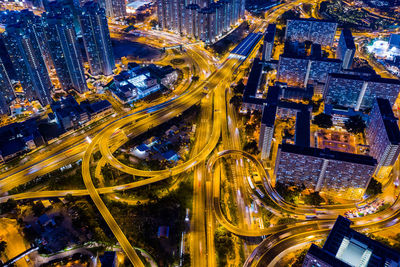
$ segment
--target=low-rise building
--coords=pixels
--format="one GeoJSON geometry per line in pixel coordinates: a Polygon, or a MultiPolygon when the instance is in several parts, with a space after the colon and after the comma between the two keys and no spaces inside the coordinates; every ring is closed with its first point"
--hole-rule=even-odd
{"type": "Polygon", "coordinates": [[[111,111],[112,106],[107,100],[103,100],[96,102],[91,103],[88,101],[82,101],[80,105],[73,96],[69,95],[66,97],[64,97],[58,101],[56,101],[51,104],[51,108],[56,118],[58,124],[66,131],[78,128],[86,124],[92,119],[97,117],[102,116],[111,111]]]}
{"type": "Polygon", "coordinates": [[[124,104],[128,104],[141,99],[161,89],[161,85],[165,87],[170,87],[177,80],[178,76],[177,72],[171,66],[159,67],[152,65],[139,68],[136,66],[126,71],[123,71],[118,75],[114,77],[115,86],[111,90],[114,98],[124,104]]]}
{"type": "Polygon", "coordinates": [[[35,118],[32,118],[23,122],[19,122],[8,125],[0,128],[0,161],[3,162],[11,159],[26,152],[44,144],[44,140],[38,129],[38,126],[35,118]]]}
{"type": "Polygon", "coordinates": [[[305,259],[303,263],[303,267],[321,266],[322,267],[335,267],[339,266],[343,267],[358,266],[370,267],[375,266],[400,266],[400,253],[393,249],[354,230],[350,227],[351,221],[339,215],[325,242],[322,248],[321,248],[314,244],[312,244],[306,255],[305,259]]]}

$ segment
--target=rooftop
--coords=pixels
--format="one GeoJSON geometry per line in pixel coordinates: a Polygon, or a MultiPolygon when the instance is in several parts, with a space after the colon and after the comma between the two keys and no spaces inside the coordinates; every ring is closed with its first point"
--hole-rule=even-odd
{"type": "Polygon", "coordinates": [[[365,262],[363,266],[398,266],[400,263],[400,255],[397,251],[350,228],[351,221],[339,215],[323,247],[323,250],[350,264],[359,263],[361,262],[361,257],[364,256],[363,253],[369,251],[367,254],[371,253],[368,257],[364,257],[365,262]],[[339,248],[344,251],[339,254],[339,248]]]}
{"type": "Polygon", "coordinates": [[[277,107],[276,105],[272,105],[268,104],[264,106],[264,107],[262,115],[261,123],[264,124],[269,127],[273,127],[275,122],[277,107]]]}
{"type": "Polygon", "coordinates": [[[234,54],[247,57],[254,47],[262,37],[262,34],[260,33],[250,33],[247,37],[236,46],[231,52],[231,54],[234,54]]]}
{"type": "Polygon", "coordinates": [[[347,162],[371,166],[375,166],[378,162],[373,157],[362,155],[348,153],[330,150],[331,149],[322,149],[310,147],[303,147],[298,145],[286,144],[281,144],[279,146],[283,152],[291,153],[296,154],[300,154],[314,157],[347,162]]]}
{"type": "Polygon", "coordinates": [[[264,34],[264,42],[274,42],[274,40],[276,29],[276,24],[269,24],[264,34]]]}
{"type": "Polygon", "coordinates": [[[397,119],[394,115],[393,111],[390,104],[389,100],[380,98],[377,98],[376,100],[380,111],[385,128],[386,132],[391,143],[396,144],[400,144],[400,131],[398,126],[397,119]]]}
{"type": "Polygon", "coordinates": [[[354,42],[354,40],[352,34],[350,30],[346,28],[345,27],[342,31],[341,37],[343,36],[347,49],[356,49],[354,42]]]}

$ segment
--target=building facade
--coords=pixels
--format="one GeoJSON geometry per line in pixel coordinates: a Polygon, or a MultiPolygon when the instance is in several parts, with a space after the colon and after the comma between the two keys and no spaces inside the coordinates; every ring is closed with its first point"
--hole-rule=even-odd
{"type": "Polygon", "coordinates": [[[274,130],[275,118],[277,109],[277,105],[265,105],[263,111],[260,130],[259,147],[260,152],[261,150],[261,158],[262,160],[266,160],[269,158],[271,150],[273,136],[274,134],[274,130]]]}
{"type": "Polygon", "coordinates": [[[336,58],[342,60],[342,65],[343,69],[350,69],[352,65],[355,52],[356,49],[353,37],[351,31],[348,29],[343,29],[340,36],[338,45],[336,53],[336,58]]]}
{"type": "Polygon", "coordinates": [[[59,14],[55,14],[51,12],[44,14],[44,28],[46,37],[50,51],[51,57],[62,89],[67,90],[73,89],[80,93],[83,93],[88,90],[87,86],[82,62],[82,58],[75,31],[72,21],[68,15],[69,10],[64,10],[65,15],[59,14]]]}
{"type": "Polygon", "coordinates": [[[388,167],[394,165],[395,162],[400,152],[400,131],[397,122],[398,119],[394,116],[390,103],[387,99],[378,98],[375,102],[370,114],[370,120],[366,132],[367,139],[370,146],[370,155],[377,159],[378,162],[377,173],[381,167],[388,167]]]}
{"type": "Polygon", "coordinates": [[[91,1],[84,4],[80,17],[80,21],[85,49],[92,75],[104,74],[105,75],[111,75],[115,66],[114,56],[111,41],[106,15],[104,9],[99,7],[97,3],[91,1]]]}
{"type": "Polygon", "coordinates": [[[9,114],[10,110],[9,107],[9,103],[15,96],[12,84],[5,67],[1,59],[0,60],[0,114],[9,114]]]}
{"type": "Polygon", "coordinates": [[[37,30],[40,26],[36,25],[38,17],[32,17],[32,20],[25,16],[26,20],[22,20],[15,24],[5,26],[7,31],[3,34],[5,46],[10,57],[18,79],[20,82],[25,94],[26,99],[37,100],[44,106],[45,106],[51,103],[51,95],[52,85],[45,62],[43,58],[43,54],[40,37],[41,37],[37,30]]]}
{"type": "Polygon", "coordinates": [[[395,79],[388,79],[377,76],[366,76],[338,73],[333,73],[328,75],[327,82],[324,89],[324,94],[325,103],[341,106],[349,108],[353,108],[357,111],[361,109],[371,108],[373,105],[374,98],[387,98],[392,106],[393,106],[397,98],[400,91],[400,81],[395,79]]]}
{"type": "Polygon", "coordinates": [[[107,18],[108,17],[115,18],[122,17],[126,16],[126,0],[99,0],[97,1],[101,7],[105,9],[107,18]]]}
{"type": "Polygon", "coordinates": [[[359,155],[322,149],[301,146],[288,144],[280,144],[277,156],[275,170],[276,181],[286,184],[291,184],[300,186],[303,185],[307,188],[318,192],[321,191],[331,193],[338,194],[344,198],[353,199],[357,199],[361,198],[375,170],[376,160],[369,156],[359,155]]]}
{"type": "Polygon", "coordinates": [[[279,61],[278,66],[277,81],[287,83],[288,86],[301,87],[306,87],[309,83],[313,84],[318,83],[325,83],[329,75],[327,74],[340,71],[341,65],[341,60],[336,59],[324,58],[318,58],[301,56],[293,55],[286,55],[281,55],[279,61]]]}
{"type": "Polygon", "coordinates": [[[337,27],[337,23],[329,21],[322,20],[308,19],[289,19],[287,22],[285,36],[285,40],[301,42],[310,41],[313,43],[319,44],[323,46],[332,46],[336,32],[337,27]]]}
{"type": "Polygon", "coordinates": [[[266,31],[264,35],[263,50],[263,55],[262,53],[263,61],[269,61],[272,59],[272,55],[274,44],[276,28],[276,24],[269,24],[266,31]]]}

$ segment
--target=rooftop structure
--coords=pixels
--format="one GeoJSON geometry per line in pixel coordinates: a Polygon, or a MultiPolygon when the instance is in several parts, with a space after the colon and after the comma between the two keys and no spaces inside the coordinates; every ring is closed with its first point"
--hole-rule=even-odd
{"type": "Polygon", "coordinates": [[[258,42],[259,42],[262,37],[262,34],[260,33],[251,33],[243,40],[231,51],[231,55],[237,56],[242,58],[246,58],[254,48],[258,42]]]}
{"type": "Polygon", "coordinates": [[[150,65],[144,67],[138,68],[134,68],[127,71],[123,71],[118,75],[114,77],[115,87],[113,87],[111,91],[115,98],[121,102],[125,104],[129,104],[133,102],[143,98],[161,89],[161,85],[168,87],[171,84],[176,81],[177,77],[176,71],[170,66],[158,67],[154,65],[150,65]]]}
{"type": "Polygon", "coordinates": [[[6,126],[0,128],[0,161],[6,161],[31,149],[33,149],[44,144],[43,138],[39,132],[36,121],[37,120],[33,118],[22,122],[10,124],[6,126]]]}
{"type": "Polygon", "coordinates": [[[58,101],[51,103],[51,108],[55,115],[58,123],[65,131],[78,128],[88,122],[94,117],[98,115],[111,109],[111,104],[106,100],[90,103],[87,101],[83,101],[79,105],[75,98],[70,95],[58,101]]]}
{"type": "Polygon", "coordinates": [[[389,266],[400,266],[400,253],[391,248],[384,245],[350,228],[351,224],[351,221],[339,215],[322,249],[313,244],[310,248],[305,258],[303,265],[305,267],[317,266],[332,267],[341,266],[345,267],[356,266],[362,267],[389,266]]]}

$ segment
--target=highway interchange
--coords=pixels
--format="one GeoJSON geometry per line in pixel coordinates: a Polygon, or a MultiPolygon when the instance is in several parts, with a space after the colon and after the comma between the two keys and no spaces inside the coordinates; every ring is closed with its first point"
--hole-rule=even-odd
{"type": "MultiPolygon", "coordinates": [[[[119,114],[85,132],[66,138],[62,142],[51,145],[43,152],[31,156],[31,161],[0,174],[0,191],[6,192],[37,177],[82,159],[82,174],[86,189],[30,192],[2,197],[0,201],[5,201],[9,198],[19,199],[28,199],[60,197],[70,194],[74,196],[89,195],[134,266],[144,266],[141,260],[104,203],[100,195],[139,187],[160,181],[183,173],[194,172],[193,201],[190,242],[192,266],[215,266],[214,229],[217,222],[236,235],[250,237],[267,236],[254,250],[246,261],[245,266],[272,266],[282,253],[300,244],[305,244],[323,239],[331,228],[337,215],[355,207],[355,203],[343,205],[318,207],[323,213],[318,219],[270,227],[262,229],[253,227],[244,219],[246,211],[243,209],[238,211],[242,216],[237,225],[232,224],[225,216],[221,209],[220,188],[220,181],[222,177],[220,159],[228,158],[248,160],[255,167],[262,178],[262,186],[267,195],[277,207],[291,214],[315,213],[316,207],[289,204],[279,196],[271,185],[271,180],[260,161],[251,155],[241,151],[240,139],[237,133],[238,122],[228,100],[231,94],[228,88],[236,78],[231,74],[255,55],[258,46],[247,59],[226,58],[223,62],[219,62],[198,45],[185,45],[185,55],[195,68],[190,72],[199,74],[199,81],[190,81],[189,77],[180,88],[176,89],[175,94],[134,111],[119,114]],[[196,131],[196,141],[189,160],[170,169],[158,171],[144,171],[127,166],[114,157],[113,152],[127,141],[177,116],[192,106],[199,103],[201,107],[200,122],[196,131]],[[99,150],[102,156],[97,171],[106,163],[124,173],[149,178],[117,186],[96,188],[93,183],[92,155],[99,150]],[[91,143],[85,141],[87,136],[91,136],[91,143]]],[[[400,200],[396,199],[392,206],[378,213],[355,219],[354,228],[364,232],[372,232],[398,225],[400,200]]],[[[283,13],[306,1],[299,0],[279,5],[268,11],[264,19],[257,22],[256,30],[263,31],[266,25],[273,22],[283,13]]],[[[253,191],[241,177],[247,172],[246,167],[241,164],[236,164],[233,169],[236,186],[241,189],[244,204],[254,197],[253,191]]],[[[153,38],[160,38],[159,33],[149,32],[145,39],[154,46],[160,43],[153,38]]],[[[161,37],[172,44],[181,42],[179,38],[164,33],[161,37]]]]}

